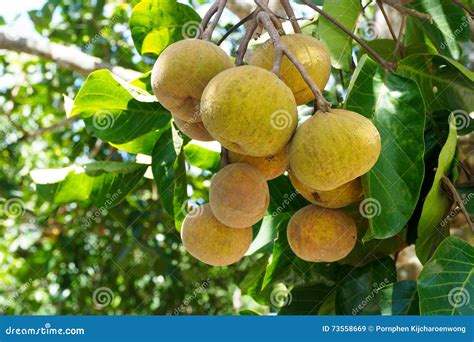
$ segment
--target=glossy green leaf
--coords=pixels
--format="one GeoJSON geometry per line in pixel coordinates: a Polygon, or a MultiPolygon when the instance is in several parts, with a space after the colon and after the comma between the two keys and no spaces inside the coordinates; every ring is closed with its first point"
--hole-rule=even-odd
{"type": "Polygon", "coordinates": [[[166,47],[175,42],[187,38],[197,38],[199,31],[200,17],[192,8],[187,5],[179,3],[175,0],[143,0],[136,5],[133,9],[130,21],[130,27],[132,36],[136,49],[141,55],[158,56],[166,47]]]}
{"type": "Polygon", "coordinates": [[[191,142],[184,147],[184,155],[188,163],[203,170],[207,170],[213,172],[217,172],[220,167],[220,153],[208,149],[200,146],[198,144],[191,142]]]}
{"type": "Polygon", "coordinates": [[[157,102],[155,97],[145,91],[122,80],[115,76],[108,70],[99,70],[90,74],[78,93],[74,101],[70,116],[79,115],[85,122],[87,128],[92,131],[94,135],[104,141],[119,144],[123,144],[133,140],[149,132],[154,131],[166,125],[170,120],[170,114],[157,102]]]}
{"type": "Polygon", "coordinates": [[[380,289],[377,294],[375,300],[380,308],[381,315],[419,315],[419,300],[417,290],[417,285],[416,281],[408,280],[398,282],[394,283],[380,289]]]}
{"type": "Polygon", "coordinates": [[[362,203],[362,210],[366,211],[369,219],[369,230],[364,238],[365,242],[371,238],[384,239],[395,235],[403,229],[414,211],[420,192],[424,171],[423,155],[424,151],[424,134],[425,112],[423,101],[417,84],[413,81],[397,75],[387,73],[365,55],[360,61],[349,87],[346,108],[364,115],[372,121],[380,133],[382,146],[380,157],[375,165],[363,178],[363,184],[366,201],[362,203]],[[372,213],[368,209],[375,209],[372,213]]]}
{"type": "Polygon", "coordinates": [[[182,152],[183,146],[183,141],[172,125],[168,130],[161,135],[160,139],[156,143],[152,155],[152,170],[162,204],[170,216],[178,220],[174,223],[179,231],[182,217],[186,214],[187,200],[186,186],[187,186],[185,165],[184,160],[184,156],[182,152]]]}
{"type": "Polygon", "coordinates": [[[442,186],[441,180],[443,176],[449,176],[455,156],[457,140],[457,133],[454,116],[451,116],[451,121],[449,135],[439,155],[438,163],[434,180],[427,196],[424,201],[422,212],[417,228],[418,234],[418,238],[416,242],[416,254],[422,263],[426,263],[437,247],[442,240],[449,236],[449,223],[446,217],[447,210],[450,208],[450,201],[442,186]]]}
{"type": "Polygon", "coordinates": [[[91,203],[98,207],[110,208],[118,204],[138,183],[142,178],[146,170],[146,165],[108,161],[106,162],[97,162],[88,164],[83,167],[72,167],[63,169],[49,170],[37,170],[32,172],[31,175],[36,185],[38,192],[43,198],[56,204],[62,204],[74,202],[82,202],[91,203]],[[57,178],[50,178],[56,174],[57,178]]]}
{"type": "Polygon", "coordinates": [[[132,154],[143,154],[151,156],[154,147],[156,143],[163,133],[168,129],[169,129],[169,125],[165,125],[164,127],[158,130],[147,133],[133,140],[123,144],[116,144],[110,143],[110,145],[120,150],[122,150],[132,154]]]}
{"type": "Polygon", "coordinates": [[[458,43],[470,40],[470,30],[469,19],[463,10],[454,4],[449,0],[415,0],[409,5],[421,12],[427,13],[431,16],[433,23],[416,17],[412,18],[418,26],[423,30],[437,48],[438,52],[444,55],[458,59],[461,54],[461,48],[458,43]]]}
{"type": "Polygon", "coordinates": [[[274,215],[268,215],[264,216],[262,223],[260,225],[259,230],[256,236],[253,240],[246,255],[251,255],[255,253],[259,253],[268,246],[273,244],[274,241],[277,237],[279,232],[284,232],[286,228],[288,221],[293,213],[291,212],[285,212],[280,214],[274,215]]]}
{"type": "Polygon", "coordinates": [[[416,81],[421,89],[425,103],[427,112],[443,110],[455,111],[460,110],[470,113],[474,107],[474,73],[450,59],[445,57],[427,54],[414,55],[409,56],[400,61],[397,71],[398,74],[416,81]]]}
{"type": "Polygon", "coordinates": [[[420,300],[420,315],[474,315],[474,304],[472,298],[474,291],[474,248],[467,242],[455,237],[449,237],[441,243],[429,262],[425,265],[419,276],[418,283],[418,289],[420,300]]]}
{"type": "Polygon", "coordinates": [[[396,277],[395,262],[389,257],[375,261],[361,268],[352,268],[348,267],[340,271],[341,279],[337,288],[336,299],[336,313],[340,315],[357,315],[380,314],[380,309],[375,299],[380,289],[393,283],[396,282],[396,277]]]}
{"type": "MultiPolygon", "coordinates": [[[[335,68],[349,71],[352,64],[352,39],[333,24],[321,16],[320,19],[319,27],[320,33],[320,39],[325,43],[329,50],[332,64],[335,68]]],[[[337,1],[329,1],[324,3],[323,10],[337,20],[349,30],[354,32],[357,24],[357,20],[361,11],[361,2],[357,0],[341,0],[337,1]]]]}

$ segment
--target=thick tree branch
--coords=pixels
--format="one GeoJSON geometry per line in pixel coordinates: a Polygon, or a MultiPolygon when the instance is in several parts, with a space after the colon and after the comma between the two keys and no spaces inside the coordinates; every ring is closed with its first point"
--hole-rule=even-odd
{"type": "MultiPolygon", "coordinates": [[[[244,58],[247,50],[248,45],[252,38],[258,26],[257,20],[252,20],[243,38],[240,43],[237,53],[235,63],[238,66],[243,65],[244,58]]],[[[255,16],[258,12],[258,9],[254,14],[255,16]]]]}
{"type": "Polygon", "coordinates": [[[202,28],[205,29],[202,35],[202,39],[210,41],[212,38],[212,34],[216,27],[219,21],[226,6],[227,0],[216,0],[215,4],[217,4],[217,8],[215,13],[215,17],[213,21],[209,24],[207,28],[206,29],[207,23],[203,21],[202,28]]]}
{"type": "Polygon", "coordinates": [[[0,32],[0,49],[4,49],[19,52],[27,53],[36,56],[41,57],[56,63],[59,66],[66,69],[75,71],[86,76],[93,71],[100,69],[108,69],[114,74],[125,80],[129,81],[138,77],[142,74],[137,71],[109,64],[96,57],[83,53],[80,49],[74,46],[67,46],[52,42],[43,38],[27,37],[16,39],[11,39],[4,32],[0,32]]]}

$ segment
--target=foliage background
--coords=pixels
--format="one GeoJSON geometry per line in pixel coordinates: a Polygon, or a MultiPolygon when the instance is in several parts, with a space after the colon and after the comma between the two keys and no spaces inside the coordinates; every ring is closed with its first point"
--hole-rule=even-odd
{"type": "MultiPolygon", "coordinates": [[[[85,74],[62,67],[53,61],[9,50],[0,50],[0,197],[4,203],[13,198],[22,199],[18,213],[0,216],[0,311],[5,314],[204,314],[269,313],[277,310],[268,293],[259,293],[261,281],[272,283],[267,292],[284,285],[297,286],[292,293],[293,304],[287,313],[307,313],[298,303],[299,298],[325,298],[318,295],[338,283],[342,289],[334,300],[343,314],[351,314],[354,307],[342,305],[362,283],[371,288],[372,282],[368,277],[391,283],[396,281],[395,264],[386,257],[366,266],[357,268],[346,265],[318,265],[306,270],[306,263],[274,264],[289,272],[285,275],[270,273],[274,279],[262,279],[261,274],[269,260],[258,253],[246,258],[236,266],[221,268],[209,267],[197,261],[183,250],[173,217],[167,214],[156,184],[152,179],[138,176],[135,188],[116,206],[104,208],[84,200],[57,205],[40,197],[41,188],[34,184],[30,174],[32,170],[62,168],[71,164],[84,165],[92,161],[136,162],[136,154],[121,151],[97,138],[81,119],[66,117],[68,98],[74,99],[85,80],[85,74]],[[348,272],[353,276],[341,284],[336,276],[348,272]],[[96,291],[106,288],[103,294],[107,305],[102,305],[96,291]]],[[[110,64],[142,72],[150,71],[154,61],[153,56],[141,56],[135,49],[128,24],[132,9],[139,1],[87,0],[50,0],[25,14],[38,34],[57,44],[71,45],[110,64]]],[[[433,139],[432,150],[425,150],[426,169],[436,168],[438,155],[448,135],[449,126],[446,112],[432,112],[427,126],[434,127],[435,135],[426,135],[425,140],[433,139]]],[[[388,35],[372,5],[367,7],[355,31],[384,52],[383,36],[388,35]],[[380,37],[368,37],[367,22],[376,25],[380,37]]],[[[193,167],[188,174],[188,192],[195,203],[207,202],[207,189],[212,173],[193,167]]],[[[354,66],[350,62],[342,73],[336,70],[324,94],[336,105],[345,97],[354,66]]],[[[465,39],[450,51],[450,56],[469,69],[473,68],[472,40],[465,39]]],[[[458,139],[459,159],[467,169],[472,168],[474,160],[472,136],[464,134],[458,139]]],[[[274,210],[282,204],[292,190],[287,181],[281,179],[271,183],[274,210]]],[[[462,217],[451,223],[453,233],[473,242],[462,217]]],[[[402,262],[397,263],[399,279],[415,279],[419,268],[410,274],[410,262],[402,262]]],[[[466,196],[472,193],[472,180],[461,170],[458,180],[466,196]]],[[[217,36],[221,36],[238,19],[229,12],[219,26],[217,36]]],[[[231,35],[224,48],[234,54],[241,30],[231,35]]],[[[195,0],[190,4],[202,17],[209,5],[206,0],[195,0]]],[[[188,149],[187,157],[198,163],[210,158],[193,154],[198,152],[188,149]]],[[[415,292],[412,282],[396,285],[411,295],[415,292]]],[[[320,313],[332,313],[331,304],[316,303],[320,313]]],[[[362,302],[368,293],[363,288],[352,300],[362,302]]],[[[4,29],[15,29],[15,22],[0,19],[4,29]]],[[[420,40],[420,32],[413,29],[407,39],[420,40]]],[[[429,31],[424,30],[421,37],[431,49],[433,44],[428,42],[429,31]]],[[[282,217],[280,222],[271,222],[273,229],[283,226],[287,217],[282,217]]],[[[305,27],[306,32],[319,32],[317,24],[305,27]]],[[[429,177],[422,191],[425,195],[433,182],[429,177]]],[[[304,16],[312,12],[298,5],[298,11],[304,16]]],[[[359,48],[354,47],[348,54],[363,55],[359,48]]],[[[301,198],[291,204],[296,208],[304,202],[301,198]]],[[[406,72],[405,76],[416,80],[416,75],[406,72]]],[[[472,84],[469,92],[463,95],[473,97],[472,84]]],[[[364,309],[369,313],[375,313],[370,306],[364,309]]],[[[17,34],[24,34],[16,27],[17,34]]]]}

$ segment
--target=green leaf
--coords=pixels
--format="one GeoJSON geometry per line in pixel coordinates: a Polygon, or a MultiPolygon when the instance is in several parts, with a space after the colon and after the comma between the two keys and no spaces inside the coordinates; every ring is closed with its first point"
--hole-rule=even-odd
{"type": "Polygon", "coordinates": [[[163,133],[155,145],[152,155],[152,171],[158,190],[161,200],[163,206],[170,216],[175,219],[176,228],[180,231],[180,224],[186,212],[187,200],[186,188],[187,184],[186,177],[186,172],[183,152],[182,154],[183,141],[178,133],[172,125],[168,130],[163,133]]]}
{"type": "Polygon", "coordinates": [[[133,80],[129,83],[140,88],[146,91],[151,94],[153,94],[153,89],[151,85],[151,70],[150,70],[134,80],[133,80]]]}
{"type": "Polygon", "coordinates": [[[170,120],[170,114],[157,102],[155,97],[145,91],[122,80],[115,76],[108,70],[99,70],[90,74],[76,96],[71,112],[69,116],[80,115],[85,122],[87,128],[92,131],[94,135],[104,141],[119,144],[123,144],[133,140],[149,132],[154,131],[166,125],[170,120]]]}
{"type": "Polygon", "coordinates": [[[268,183],[270,194],[270,200],[269,207],[267,211],[269,214],[275,216],[281,213],[288,212],[294,212],[306,205],[309,204],[293,187],[288,177],[283,175],[275,179],[269,181],[268,183]]]}
{"type": "Polygon", "coordinates": [[[142,0],[133,9],[130,21],[130,27],[132,36],[136,49],[141,55],[154,56],[158,56],[166,47],[175,42],[187,38],[196,38],[199,32],[200,17],[192,8],[187,5],[178,3],[176,0],[142,0]]]}
{"type": "Polygon", "coordinates": [[[416,242],[416,253],[422,264],[426,263],[441,241],[449,236],[449,223],[447,219],[443,220],[450,205],[450,201],[447,195],[442,188],[441,180],[443,176],[447,176],[451,171],[456,152],[457,138],[457,133],[454,116],[451,116],[450,128],[448,137],[439,155],[435,177],[430,190],[424,201],[422,212],[417,228],[418,234],[418,238],[416,242]]]}
{"type": "Polygon", "coordinates": [[[163,133],[168,129],[169,129],[169,125],[167,125],[162,128],[158,130],[147,133],[133,140],[123,144],[116,144],[110,143],[110,145],[120,150],[122,150],[132,154],[140,154],[151,155],[154,147],[156,143],[163,133]]]}
{"type": "MultiPolygon", "coordinates": [[[[335,68],[349,71],[352,64],[352,39],[333,24],[321,16],[319,25],[320,34],[320,38],[327,46],[329,50],[332,64],[335,68]]],[[[361,11],[361,2],[358,0],[341,0],[337,1],[328,1],[324,3],[323,10],[337,20],[349,30],[354,33],[356,27],[358,18],[361,11]]]]}
{"type": "Polygon", "coordinates": [[[417,285],[416,281],[406,280],[404,281],[396,282],[380,289],[377,294],[375,300],[380,308],[381,315],[419,315],[419,302],[417,290],[417,285]]]}
{"type": "Polygon", "coordinates": [[[421,12],[428,13],[432,18],[433,24],[423,19],[414,17],[413,19],[418,26],[424,31],[436,47],[439,53],[459,60],[461,53],[459,42],[469,41],[470,37],[470,30],[469,19],[461,8],[453,4],[451,0],[415,0],[410,6],[421,12]]]}
{"type": "Polygon", "coordinates": [[[380,289],[392,283],[396,282],[396,277],[395,262],[389,257],[375,261],[361,268],[352,268],[348,267],[340,272],[342,278],[337,288],[336,299],[336,313],[339,315],[365,315],[369,314],[374,315],[380,314],[380,309],[375,298],[380,289]]]}
{"type": "Polygon", "coordinates": [[[474,247],[465,241],[455,237],[449,237],[442,242],[430,260],[424,267],[420,274],[418,281],[418,289],[420,300],[420,315],[474,315],[474,304],[472,298],[474,291],[474,247]]]}
{"type": "Polygon", "coordinates": [[[184,147],[184,155],[188,163],[203,170],[214,172],[218,171],[220,167],[220,153],[216,152],[200,146],[196,142],[191,142],[184,147]]]}
{"type": "MultiPolygon", "coordinates": [[[[377,39],[375,40],[369,41],[368,40],[367,45],[380,55],[383,58],[388,61],[393,59],[396,44],[394,40],[390,39],[377,39]]],[[[363,47],[363,51],[367,52],[363,47]]]]}
{"type": "Polygon", "coordinates": [[[328,297],[332,292],[332,287],[322,284],[316,284],[318,285],[295,287],[287,294],[278,292],[277,288],[272,294],[275,302],[278,298],[278,296],[283,296],[281,304],[284,304],[279,311],[277,315],[316,315],[328,297]]]}
{"type": "Polygon", "coordinates": [[[427,54],[420,54],[406,57],[399,62],[397,73],[405,77],[416,81],[421,89],[426,105],[426,110],[429,112],[444,110],[454,111],[461,110],[470,113],[474,107],[473,85],[474,77],[474,73],[459,64],[448,58],[440,56],[427,54]]]}
{"type": "Polygon", "coordinates": [[[272,244],[277,237],[279,232],[285,230],[289,219],[291,218],[292,212],[285,212],[280,214],[274,215],[265,215],[261,224],[258,232],[256,236],[253,240],[246,255],[250,255],[261,252],[268,246],[272,244]]]}
{"type": "Polygon", "coordinates": [[[74,202],[91,202],[97,207],[104,207],[107,209],[117,205],[138,183],[142,178],[148,166],[139,164],[106,161],[87,164],[83,167],[78,166],[61,169],[35,170],[30,173],[36,185],[38,192],[43,198],[56,204],[62,204],[74,202]]]}
{"type": "Polygon", "coordinates": [[[369,229],[363,240],[376,239],[383,239],[394,236],[403,229],[414,211],[419,196],[424,173],[424,137],[425,109],[419,89],[415,82],[400,76],[387,73],[365,55],[360,61],[349,87],[346,108],[359,113],[371,119],[381,135],[382,147],[380,157],[375,165],[363,178],[363,184],[366,201],[361,204],[363,210],[375,209],[374,212],[366,212],[369,219],[369,229]]]}

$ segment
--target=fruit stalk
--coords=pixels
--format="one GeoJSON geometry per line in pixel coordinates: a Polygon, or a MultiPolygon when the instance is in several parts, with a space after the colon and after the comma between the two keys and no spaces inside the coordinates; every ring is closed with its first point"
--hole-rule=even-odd
{"type": "Polygon", "coordinates": [[[295,33],[302,33],[301,27],[299,25],[294,12],[290,4],[289,0],[281,0],[281,3],[290,21],[292,26],[295,33]]]}
{"type": "Polygon", "coordinates": [[[304,67],[293,55],[281,41],[279,33],[273,25],[268,14],[264,9],[257,14],[257,22],[260,22],[265,28],[269,34],[274,47],[274,58],[273,71],[277,76],[281,77],[280,73],[283,56],[286,55],[289,60],[293,63],[316,97],[316,108],[324,113],[330,110],[330,103],[325,100],[319,88],[311,78],[304,67]]]}
{"type": "Polygon", "coordinates": [[[392,72],[396,69],[396,64],[388,62],[383,58],[376,52],[367,44],[344,26],[340,23],[334,18],[318,7],[309,0],[302,0],[304,4],[311,8],[317,12],[326,19],[332,23],[349,36],[361,45],[368,53],[370,55],[387,71],[392,72]]]}
{"type": "Polygon", "coordinates": [[[211,7],[203,19],[200,26],[200,32],[202,32],[202,39],[210,41],[212,37],[212,34],[218,23],[227,4],[227,0],[217,0],[211,7]],[[210,21],[215,13],[215,19],[209,24],[210,21]]]}

